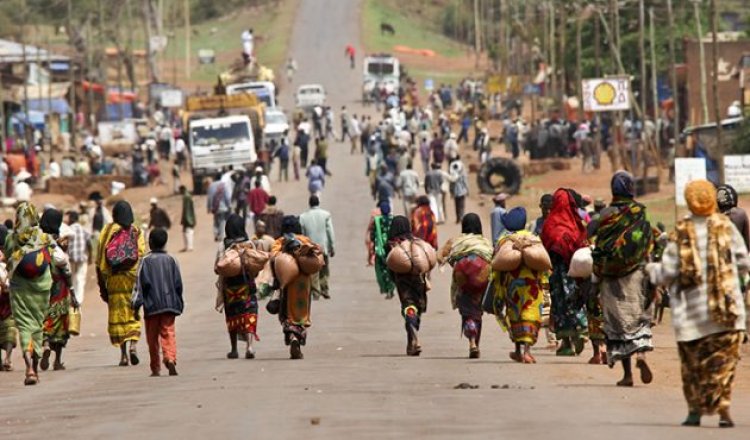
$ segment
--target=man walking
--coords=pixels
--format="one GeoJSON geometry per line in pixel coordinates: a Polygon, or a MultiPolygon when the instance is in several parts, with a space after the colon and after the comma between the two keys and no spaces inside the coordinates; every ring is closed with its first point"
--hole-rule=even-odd
{"type": "Polygon", "coordinates": [[[415,205],[420,185],[420,181],[418,173],[414,170],[411,161],[406,164],[406,169],[402,171],[397,179],[397,185],[400,191],[404,207],[404,215],[410,217],[412,207],[415,205]]]}
{"type": "Polygon", "coordinates": [[[505,228],[502,222],[502,217],[506,212],[506,201],[508,196],[504,193],[500,193],[493,198],[495,206],[491,212],[490,218],[492,239],[493,247],[499,238],[505,230],[505,228]]]}
{"type": "Polygon", "coordinates": [[[180,192],[182,195],[182,205],[181,224],[183,228],[183,235],[184,245],[183,252],[188,252],[193,251],[193,244],[194,230],[196,223],[196,217],[194,207],[193,197],[184,185],[180,187],[180,192]]]}
{"type": "Polygon", "coordinates": [[[469,192],[468,178],[465,167],[459,156],[456,156],[455,160],[452,161],[449,166],[450,176],[450,191],[455,203],[456,222],[457,224],[461,223],[465,210],[465,202],[469,192]]]}
{"type": "Polygon", "coordinates": [[[431,208],[436,217],[437,224],[442,224],[445,219],[445,215],[442,204],[443,173],[439,162],[433,162],[431,169],[425,176],[424,188],[429,198],[431,208]]]}
{"type": "Polygon", "coordinates": [[[318,300],[320,296],[330,300],[329,287],[329,278],[330,274],[329,259],[335,256],[334,243],[334,231],[331,214],[327,211],[320,208],[320,201],[318,197],[314,195],[309,198],[309,205],[310,209],[301,215],[299,219],[302,230],[302,234],[308,237],[315,243],[319,245],[324,255],[325,264],[321,271],[312,278],[312,293],[314,298],[318,300]]]}
{"type": "Polygon", "coordinates": [[[150,214],[150,218],[148,226],[149,231],[159,228],[167,230],[171,228],[171,221],[167,212],[163,209],[158,206],[158,200],[155,198],[151,198],[150,201],[151,207],[150,214]]]}
{"type": "Polygon", "coordinates": [[[79,212],[71,210],[67,213],[68,217],[68,224],[72,231],[69,239],[68,250],[68,254],[72,275],[73,289],[76,300],[79,306],[83,304],[88,264],[91,260],[91,234],[83,227],[79,221],[79,212]]]}
{"type": "Polygon", "coordinates": [[[213,215],[213,224],[214,240],[218,242],[223,239],[226,220],[229,214],[231,203],[230,194],[224,182],[221,181],[221,175],[217,174],[214,181],[209,186],[207,190],[207,212],[213,215]]]}

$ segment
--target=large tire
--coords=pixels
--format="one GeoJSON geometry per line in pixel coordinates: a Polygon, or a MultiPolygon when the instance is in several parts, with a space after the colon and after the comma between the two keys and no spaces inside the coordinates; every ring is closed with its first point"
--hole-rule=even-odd
{"type": "Polygon", "coordinates": [[[522,181],[522,171],[516,162],[511,159],[503,158],[491,158],[481,167],[477,176],[477,181],[480,191],[485,194],[495,194],[503,192],[509,194],[514,195],[520,192],[522,181]]]}

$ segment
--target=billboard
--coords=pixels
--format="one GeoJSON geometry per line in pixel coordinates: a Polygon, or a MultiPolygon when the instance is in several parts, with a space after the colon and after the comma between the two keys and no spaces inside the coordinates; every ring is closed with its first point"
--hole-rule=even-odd
{"type": "Polygon", "coordinates": [[[610,78],[587,79],[582,81],[582,95],[585,112],[625,111],[630,109],[630,77],[612,77],[610,78]]]}

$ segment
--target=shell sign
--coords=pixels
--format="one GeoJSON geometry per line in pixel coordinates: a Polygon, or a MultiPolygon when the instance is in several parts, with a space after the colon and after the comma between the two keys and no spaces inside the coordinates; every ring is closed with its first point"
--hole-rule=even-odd
{"type": "Polygon", "coordinates": [[[585,112],[621,111],[630,109],[630,79],[627,77],[611,77],[613,78],[593,79],[587,79],[582,81],[582,95],[585,112]]]}

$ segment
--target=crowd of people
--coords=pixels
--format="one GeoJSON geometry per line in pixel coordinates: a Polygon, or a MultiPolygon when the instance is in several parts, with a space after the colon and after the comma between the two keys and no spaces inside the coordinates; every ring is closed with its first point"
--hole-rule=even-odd
{"type": "MultiPolygon", "coordinates": [[[[330,299],[331,262],[337,251],[332,214],[324,209],[326,182],[333,178],[328,166],[328,142],[351,143],[351,154],[361,153],[374,204],[365,238],[368,265],[373,267],[379,292],[388,300],[398,296],[406,337],[406,355],[419,356],[423,350],[419,334],[427,310],[429,290],[439,290],[430,274],[437,265],[452,267],[450,300],[460,317],[461,334],[468,340],[468,358],[479,359],[484,314],[492,315],[514,344],[508,358],[522,364],[535,364],[534,348],[542,331],[557,356],[580,356],[590,341],[593,352],[588,364],[623,368],[619,387],[634,387],[636,375],[646,385],[655,378],[647,357],[654,348],[652,328],[657,305],[669,301],[677,340],[688,412],[684,426],[700,426],[702,416],[719,413],[721,427],[734,426],[729,412],[732,383],[742,343],[747,341],[746,278],[749,271],[750,224],[733,188],[701,180],[690,182],[684,192],[690,212],[670,234],[650,220],[645,206],[636,200],[635,177],[623,170],[612,176],[610,204],[564,187],[540,198],[541,217],[531,220],[524,206],[509,207],[510,195],[495,194],[494,206],[484,222],[480,213],[467,212],[468,172],[464,157],[474,154],[480,163],[493,155],[488,129],[478,108],[454,121],[441,110],[478,93],[468,81],[453,94],[445,85],[432,95],[429,106],[413,105],[406,90],[385,97],[380,122],[341,110],[340,138],[336,136],[331,107],[315,109],[295,122],[293,147],[281,142],[287,152],[273,155],[282,171],[293,161],[295,177],[307,176],[308,209],[295,216],[279,210],[265,163],[217,173],[207,186],[206,209],[213,218],[213,237],[216,244],[216,311],[223,313],[230,344],[227,359],[240,358],[238,342],[244,342],[244,359],[255,359],[260,302],[267,299],[266,310],[278,318],[291,359],[303,359],[314,300],[330,299]],[[460,226],[460,234],[447,240],[438,238],[438,227],[450,219],[460,226]],[[253,273],[246,270],[245,251],[264,263],[253,273]],[[301,258],[311,256],[321,262],[315,270],[304,270],[301,258]],[[395,262],[400,254],[410,256],[410,269],[404,270],[395,262]],[[287,274],[285,259],[296,259],[297,272],[287,274]],[[240,272],[218,269],[232,266],[238,258],[240,272]],[[454,212],[448,213],[447,199],[453,199],[454,212]],[[311,139],[315,140],[315,151],[309,155],[311,139]]],[[[100,194],[91,194],[92,206],[64,212],[47,205],[40,215],[32,203],[20,199],[14,222],[0,228],[5,265],[0,271],[0,348],[5,352],[1,368],[12,370],[11,351],[20,343],[25,364],[25,385],[38,384],[40,371],[50,368],[64,370],[63,349],[78,329],[88,263],[95,264],[99,292],[108,309],[108,332],[111,344],[120,350],[119,366],[139,365],[138,343],[144,318],[152,375],[160,376],[162,364],[170,375],[178,375],[174,319],[184,312],[183,284],[177,260],[166,252],[171,217],[154,197],[147,225],[137,225],[130,203],[119,200],[109,213],[100,194]]],[[[175,144],[175,131],[165,124],[152,148],[148,139],[133,152],[133,179],[144,176],[137,166],[175,155],[176,178],[186,157],[175,144]]],[[[554,154],[571,155],[569,139],[584,153],[584,172],[599,166],[597,146],[590,146],[592,127],[581,123],[574,130],[559,121],[561,137],[554,154]]],[[[548,147],[558,124],[554,119],[529,131],[518,119],[505,121],[501,139],[516,159],[525,141],[546,131],[548,147]]],[[[192,251],[196,216],[192,194],[177,179],[175,191],[180,197],[184,251],[192,251]]]]}

